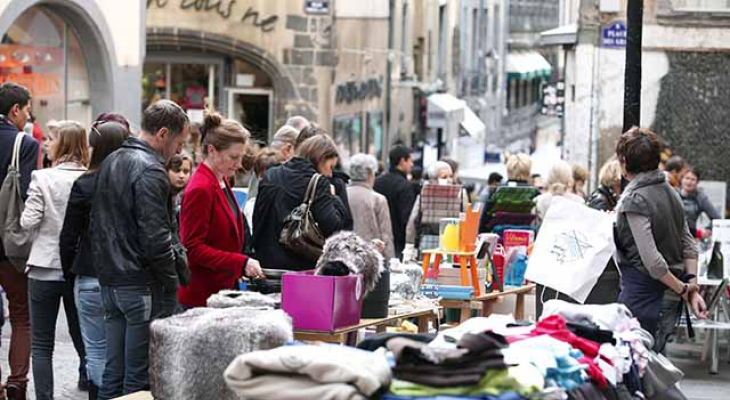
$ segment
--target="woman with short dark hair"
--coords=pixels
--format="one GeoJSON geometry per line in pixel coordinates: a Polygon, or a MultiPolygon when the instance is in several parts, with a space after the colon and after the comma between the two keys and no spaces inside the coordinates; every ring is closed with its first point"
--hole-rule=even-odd
{"type": "Polygon", "coordinates": [[[260,184],[253,215],[253,241],[254,249],[263,267],[268,269],[305,270],[315,268],[316,260],[308,259],[289,250],[280,243],[280,237],[286,217],[305,200],[305,193],[312,178],[317,173],[322,175],[315,189],[315,195],[311,210],[313,217],[324,236],[328,237],[341,230],[351,230],[353,226],[351,214],[343,193],[337,193],[331,181],[339,156],[336,145],[328,135],[317,135],[308,139],[298,148],[296,156],[284,164],[268,170],[260,184]]]}
{"type": "MultiPolygon", "coordinates": [[[[102,384],[102,378],[106,356],[106,339],[104,317],[104,310],[96,268],[89,241],[89,216],[96,187],[98,169],[107,156],[117,149],[130,134],[128,126],[112,118],[108,120],[98,120],[93,123],[89,136],[89,143],[92,153],[89,169],[73,183],[60,236],[60,256],[64,275],[74,283],[74,299],[78,311],[80,328],[86,352],[86,365],[89,382],[89,399],[95,399],[102,384]]],[[[109,117],[102,113],[99,118],[109,117]]]]}
{"type": "Polygon", "coordinates": [[[659,170],[660,148],[656,134],[648,130],[634,127],[621,136],[616,151],[625,178],[629,181],[617,209],[616,241],[617,249],[616,259],[621,273],[621,293],[618,300],[627,306],[645,329],[655,337],[654,349],[659,353],[663,350],[669,338],[675,331],[678,314],[682,309],[682,301],[686,301],[691,307],[695,315],[700,318],[706,318],[706,307],[696,282],[698,250],[696,244],[688,230],[681,201],[675,190],[668,184],[664,173],[659,170]]]}

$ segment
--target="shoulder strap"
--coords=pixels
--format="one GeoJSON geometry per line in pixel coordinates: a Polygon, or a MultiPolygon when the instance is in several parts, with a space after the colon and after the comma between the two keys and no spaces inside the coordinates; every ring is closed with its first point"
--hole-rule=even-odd
{"type": "Polygon", "coordinates": [[[19,170],[20,158],[20,152],[25,134],[24,132],[18,132],[14,143],[14,147],[10,166],[16,168],[14,169],[19,170]]]}
{"type": "Polygon", "coordinates": [[[303,202],[307,204],[308,208],[312,204],[316,196],[316,188],[318,184],[321,174],[315,173],[310,180],[304,198],[303,202]]]}

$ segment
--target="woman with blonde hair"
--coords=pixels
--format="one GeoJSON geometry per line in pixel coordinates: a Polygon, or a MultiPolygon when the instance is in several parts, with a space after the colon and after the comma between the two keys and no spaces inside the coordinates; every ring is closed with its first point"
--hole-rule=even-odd
{"type": "Polygon", "coordinates": [[[79,375],[79,387],[88,387],[85,363],[85,351],[79,326],[77,311],[74,300],[74,281],[64,277],[60,255],[60,236],[72,187],[75,181],[86,171],[89,160],[89,150],[86,130],[76,121],[63,121],[58,124],[58,132],[51,140],[48,146],[52,168],[33,171],[24,210],[19,224],[34,237],[28,262],[28,282],[30,306],[32,367],[37,399],[53,399],[53,375],[52,358],[55,341],[56,324],[60,302],[63,301],[70,334],[80,360],[79,375]]]}
{"type": "Polygon", "coordinates": [[[559,161],[552,166],[549,171],[546,180],[547,193],[541,195],[536,198],[536,211],[537,217],[536,221],[539,228],[555,196],[561,196],[572,201],[580,203],[584,203],[583,198],[574,194],[569,191],[573,183],[573,172],[571,166],[567,163],[563,161],[559,161]]]}

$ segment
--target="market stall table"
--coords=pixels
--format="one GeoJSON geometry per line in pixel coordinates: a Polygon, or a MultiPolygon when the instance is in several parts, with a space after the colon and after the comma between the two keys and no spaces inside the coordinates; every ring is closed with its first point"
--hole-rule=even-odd
{"type": "Polygon", "coordinates": [[[331,332],[306,330],[294,330],[294,336],[295,340],[306,341],[320,341],[332,343],[346,344],[354,347],[357,343],[357,334],[360,329],[371,327],[375,327],[377,333],[385,332],[388,326],[394,323],[398,323],[403,320],[413,318],[417,318],[419,333],[427,333],[429,321],[438,319],[438,315],[434,313],[434,309],[424,309],[411,312],[392,315],[384,318],[372,319],[362,319],[359,324],[341,328],[331,332]]]}
{"type": "Polygon", "coordinates": [[[460,324],[470,318],[470,314],[471,310],[481,310],[478,316],[487,317],[492,314],[494,303],[507,296],[512,295],[516,295],[516,300],[514,316],[517,320],[523,319],[524,315],[525,295],[533,291],[535,284],[530,284],[519,287],[509,288],[503,291],[489,293],[466,300],[450,300],[442,299],[440,302],[441,307],[455,309],[459,310],[460,314],[460,324]]]}
{"type": "Polygon", "coordinates": [[[710,362],[709,372],[712,374],[717,374],[719,369],[719,335],[720,331],[730,331],[730,305],[724,290],[728,283],[720,279],[708,279],[703,276],[698,279],[699,285],[708,287],[712,290],[720,290],[719,297],[714,304],[707,304],[710,317],[708,320],[699,320],[693,319],[692,325],[694,329],[701,329],[707,331],[707,335],[704,345],[702,359],[704,362],[709,356],[710,362]]]}

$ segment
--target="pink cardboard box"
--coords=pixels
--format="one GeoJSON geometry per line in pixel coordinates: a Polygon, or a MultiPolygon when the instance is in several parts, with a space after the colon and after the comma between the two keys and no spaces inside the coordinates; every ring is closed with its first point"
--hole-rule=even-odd
{"type": "Polygon", "coordinates": [[[340,328],[359,324],[363,300],[362,291],[364,290],[361,275],[335,276],[315,276],[311,270],[305,272],[284,274],[282,278],[282,309],[292,317],[294,329],[324,331],[331,332],[340,328]]]}

